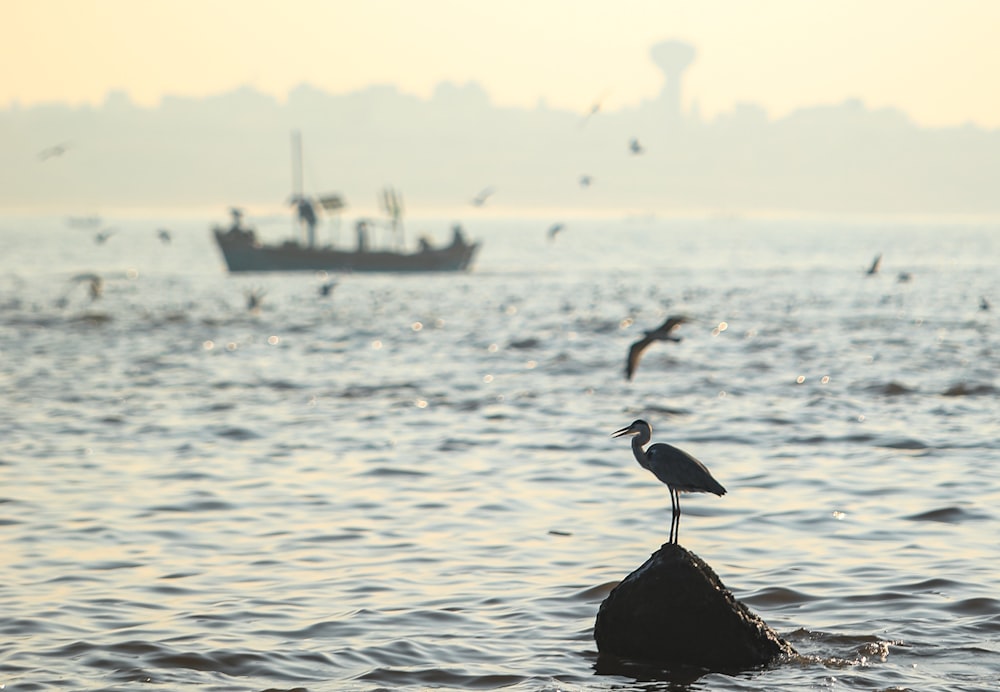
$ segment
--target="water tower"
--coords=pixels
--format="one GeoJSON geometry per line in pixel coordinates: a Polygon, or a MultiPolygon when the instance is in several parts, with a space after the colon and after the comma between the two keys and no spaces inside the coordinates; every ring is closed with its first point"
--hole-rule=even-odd
{"type": "Polygon", "coordinates": [[[679,41],[670,40],[656,44],[651,49],[651,56],[655,64],[664,72],[665,81],[661,94],[661,99],[666,105],[668,118],[674,123],[681,118],[681,80],[683,72],[689,67],[696,57],[696,50],[692,45],[679,41]]]}

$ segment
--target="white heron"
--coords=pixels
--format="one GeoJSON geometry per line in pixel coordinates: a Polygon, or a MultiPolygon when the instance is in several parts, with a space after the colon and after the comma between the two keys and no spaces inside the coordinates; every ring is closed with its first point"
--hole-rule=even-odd
{"type": "Polygon", "coordinates": [[[667,485],[670,492],[672,505],[672,516],[669,543],[676,544],[678,540],[680,511],[679,492],[706,492],[721,496],[726,493],[726,489],[716,480],[702,463],[690,454],[669,444],[657,443],[644,450],[645,445],[650,442],[652,430],[650,424],[640,418],[629,426],[613,432],[612,437],[632,436],[632,449],[637,462],[644,468],[650,471],[662,482],[667,485]]]}

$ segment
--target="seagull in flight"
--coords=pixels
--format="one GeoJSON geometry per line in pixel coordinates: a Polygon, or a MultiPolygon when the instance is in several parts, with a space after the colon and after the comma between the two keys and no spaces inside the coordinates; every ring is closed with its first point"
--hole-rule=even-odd
{"type": "Polygon", "coordinates": [[[51,158],[62,156],[69,148],[71,144],[70,142],[64,142],[46,148],[40,151],[38,155],[39,160],[43,162],[51,158]]]}
{"type": "Polygon", "coordinates": [[[474,199],[473,197],[472,204],[475,206],[483,206],[486,202],[489,197],[494,194],[495,190],[492,186],[485,188],[478,193],[474,199]]]}
{"type": "Polygon", "coordinates": [[[681,315],[667,317],[665,322],[655,329],[644,333],[644,337],[633,343],[629,350],[625,369],[626,379],[631,380],[637,368],[643,352],[655,341],[670,341],[677,342],[681,341],[681,337],[675,336],[672,332],[682,324],[688,321],[688,317],[681,315]]]}

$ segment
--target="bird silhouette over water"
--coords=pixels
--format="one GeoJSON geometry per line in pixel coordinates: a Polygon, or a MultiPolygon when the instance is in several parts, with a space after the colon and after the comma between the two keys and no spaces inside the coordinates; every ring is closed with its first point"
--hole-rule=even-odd
{"type": "Polygon", "coordinates": [[[872,264],[867,271],[867,275],[876,275],[879,271],[882,259],[882,255],[880,252],[874,259],[872,264]]]}
{"type": "Polygon", "coordinates": [[[70,148],[70,142],[64,142],[46,148],[40,151],[38,155],[39,160],[43,162],[51,158],[62,156],[70,148]]]}
{"type": "Polygon", "coordinates": [[[162,228],[157,231],[158,237],[163,244],[170,244],[172,240],[171,232],[167,229],[162,228]]]}
{"type": "Polygon", "coordinates": [[[643,352],[655,341],[670,341],[677,342],[682,341],[681,337],[673,335],[673,331],[688,320],[687,316],[679,315],[668,317],[666,321],[654,330],[645,332],[644,337],[633,343],[630,348],[627,356],[625,372],[627,380],[631,380],[637,368],[643,352]]]}
{"type": "Polygon", "coordinates": [[[555,223],[548,228],[547,235],[549,240],[551,241],[555,239],[556,235],[564,229],[564,223],[555,223]]]}
{"type": "Polygon", "coordinates": [[[75,283],[87,282],[89,285],[89,293],[92,301],[98,299],[103,295],[104,283],[103,278],[95,273],[85,273],[72,276],[71,281],[75,283]]]}
{"type": "Polygon", "coordinates": [[[475,206],[483,206],[491,195],[495,194],[495,189],[492,187],[486,187],[477,194],[475,198],[473,198],[472,203],[475,206]]]}
{"type": "Polygon", "coordinates": [[[612,437],[632,436],[631,446],[636,461],[644,468],[650,471],[662,482],[667,485],[671,496],[672,508],[672,518],[668,543],[677,544],[679,537],[679,525],[680,513],[679,492],[706,492],[721,496],[727,492],[702,463],[687,452],[666,443],[657,443],[644,450],[644,446],[651,440],[652,430],[650,424],[640,418],[629,426],[613,432],[612,437]]]}
{"type": "Polygon", "coordinates": [[[255,314],[259,314],[263,303],[263,299],[266,294],[265,290],[257,288],[244,291],[246,299],[248,312],[249,311],[255,314]]]}
{"type": "Polygon", "coordinates": [[[319,290],[319,295],[322,297],[328,297],[332,294],[333,290],[338,284],[338,280],[330,280],[320,285],[319,290]]]}
{"type": "Polygon", "coordinates": [[[644,151],[644,149],[637,138],[632,138],[629,143],[629,149],[631,154],[636,155],[641,155],[644,151]]]}
{"type": "Polygon", "coordinates": [[[118,231],[114,228],[108,228],[99,232],[94,236],[94,240],[96,244],[102,245],[113,235],[118,231]]]}

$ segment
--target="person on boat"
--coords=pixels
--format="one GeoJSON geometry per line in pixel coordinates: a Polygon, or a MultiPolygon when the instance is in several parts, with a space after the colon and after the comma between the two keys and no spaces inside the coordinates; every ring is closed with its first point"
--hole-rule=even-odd
{"type": "Polygon", "coordinates": [[[427,252],[432,250],[432,246],[427,236],[423,235],[418,239],[419,248],[421,252],[427,252]]]}
{"type": "Polygon", "coordinates": [[[359,220],[356,225],[357,243],[357,252],[367,252],[368,248],[368,234],[367,221],[363,220],[359,220]]]}
{"type": "Polygon", "coordinates": [[[452,246],[464,246],[466,243],[464,235],[463,230],[460,224],[455,224],[453,227],[453,235],[452,246]]]}

